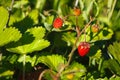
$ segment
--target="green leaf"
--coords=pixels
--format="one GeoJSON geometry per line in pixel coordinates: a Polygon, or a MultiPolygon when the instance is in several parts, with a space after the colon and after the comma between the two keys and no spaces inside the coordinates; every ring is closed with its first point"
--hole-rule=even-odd
{"type": "MultiPolygon", "coordinates": [[[[79,43],[85,41],[85,35],[86,37],[86,41],[89,42],[94,42],[102,40],[110,40],[108,39],[112,38],[113,32],[111,29],[106,27],[101,29],[98,33],[92,33],[90,29],[90,25],[86,30],[86,36],[85,34],[81,34],[79,38],[79,40],[77,44],[78,47],[79,43]]],[[[67,42],[68,47],[69,46],[71,46],[75,43],[76,35],[76,34],[72,32],[66,32],[68,33],[64,33],[62,37],[64,37],[62,39],[67,42]]]]}
{"type": "Polygon", "coordinates": [[[33,27],[35,28],[28,29],[25,34],[23,34],[22,38],[17,42],[16,43],[12,43],[8,46],[7,50],[11,52],[22,54],[26,54],[31,53],[35,51],[39,51],[49,46],[50,44],[50,42],[46,40],[43,39],[43,38],[45,34],[45,29],[41,27],[33,27]]]}
{"type": "Polygon", "coordinates": [[[92,46],[88,55],[90,60],[90,63],[88,64],[91,64],[95,66],[96,64],[100,65],[100,59],[103,59],[101,58],[102,54],[101,50],[96,47],[97,46],[92,46]]]}
{"type": "Polygon", "coordinates": [[[5,25],[7,24],[9,14],[7,10],[2,7],[0,7],[0,34],[3,29],[4,27],[5,29],[5,25]]]}
{"type": "MultiPolygon", "coordinates": [[[[91,29],[90,25],[86,30],[87,34],[86,35],[86,41],[94,42],[97,41],[104,40],[108,40],[112,38],[113,32],[110,28],[106,27],[102,27],[100,24],[100,28],[101,28],[97,33],[93,33],[91,30],[91,29]]],[[[85,34],[83,34],[79,37],[81,38],[80,41],[83,41],[84,39],[84,35],[83,37],[81,36],[85,34]]]]}
{"type": "Polygon", "coordinates": [[[49,31],[51,31],[52,27],[52,23],[53,23],[54,16],[50,16],[46,17],[44,22],[43,22],[45,26],[45,28],[49,31]]]}
{"type": "Polygon", "coordinates": [[[20,21],[25,17],[23,13],[21,8],[17,9],[15,9],[14,14],[13,12],[10,16],[9,22],[9,26],[11,26],[15,23],[20,21]]]}
{"type": "Polygon", "coordinates": [[[109,26],[113,25],[112,24],[108,18],[108,17],[103,16],[99,16],[98,19],[99,21],[104,23],[108,25],[109,26]]]}
{"type": "Polygon", "coordinates": [[[62,37],[62,40],[66,41],[68,46],[70,46],[74,44],[75,40],[75,35],[77,34],[70,32],[66,32],[68,33],[64,33],[62,37]]]}
{"type": "Polygon", "coordinates": [[[9,28],[5,28],[4,31],[3,30],[0,34],[0,46],[5,46],[3,45],[10,43],[8,42],[13,42],[14,40],[14,42],[19,40],[21,36],[20,31],[19,33],[18,29],[11,27],[9,28]]]}
{"type": "Polygon", "coordinates": [[[46,40],[43,39],[39,40],[35,40],[31,43],[19,46],[19,44],[17,47],[13,48],[8,48],[7,50],[14,53],[22,54],[26,54],[31,53],[35,51],[39,51],[49,46],[51,44],[46,40]]]}
{"type": "Polygon", "coordinates": [[[92,39],[91,41],[93,42],[99,40],[107,40],[111,38],[112,38],[113,32],[110,28],[104,27],[106,28],[101,29],[99,33],[97,34],[92,34],[95,35],[92,39]]]}
{"type": "Polygon", "coordinates": [[[59,71],[59,70],[62,66],[63,65],[64,65],[66,61],[65,58],[60,55],[46,55],[48,56],[43,56],[39,57],[38,61],[46,65],[51,69],[56,70],[54,71],[59,71]]]}
{"type": "Polygon", "coordinates": [[[36,7],[35,5],[36,9],[39,9],[39,11],[42,11],[46,2],[46,0],[37,0],[36,5],[36,7]]]}
{"type": "Polygon", "coordinates": [[[45,36],[45,32],[46,32],[44,28],[40,27],[33,27],[35,28],[31,28],[26,31],[27,32],[31,34],[32,34],[35,39],[41,39],[45,36]]]}
{"type": "Polygon", "coordinates": [[[25,5],[29,3],[29,1],[27,0],[23,0],[21,1],[16,1],[16,2],[13,7],[17,8],[21,8],[20,7],[25,5]]]}
{"type": "MultiPolygon", "coordinates": [[[[32,57],[29,55],[25,55],[25,60],[26,64],[27,62],[31,63],[31,66],[35,66],[36,58],[37,58],[36,55],[32,57]]],[[[18,58],[18,62],[23,62],[24,60],[24,55],[22,55],[18,58]]]]}
{"type": "Polygon", "coordinates": [[[118,42],[114,42],[113,45],[109,45],[108,50],[109,54],[116,60],[119,62],[120,65],[120,53],[119,55],[120,49],[120,43],[118,42]]]}
{"type": "MultiPolygon", "coordinates": [[[[24,17],[23,19],[21,15],[17,15],[17,17],[15,16],[15,14],[14,15],[10,17],[10,23],[9,24],[18,28],[23,34],[28,28],[32,28],[35,25],[38,24],[38,10],[32,10],[28,15],[24,17]],[[20,19],[19,19],[20,18],[20,19]]],[[[20,13],[20,12],[15,13],[17,14],[17,13],[20,13]]],[[[22,12],[21,12],[22,13],[22,12]]]]}
{"type": "Polygon", "coordinates": [[[103,62],[102,69],[102,70],[108,68],[111,72],[115,74],[120,75],[120,66],[116,60],[114,59],[108,59],[110,60],[106,60],[103,62]]]}
{"type": "Polygon", "coordinates": [[[10,0],[0,0],[0,6],[2,6],[6,8],[8,8],[10,5],[12,1],[10,0]]]}
{"type": "Polygon", "coordinates": [[[77,78],[77,80],[81,78],[80,77],[86,74],[86,69],[83,65],[78,63],[79,62],[73,62],[66,70],[62,72],[63,78],[67,77],[69,74],[72,74],[73,76],[72,80],[76,80],[77,78]]]}
{"type": "Polygon", "coordinates": [[[29,16],[34,22],[34,24],[37,24],[38,22],[38,15],[39,13],[37,9],[33,10],[29,13],[28,17],[29,16]]]}
{"type": "Polygon", "coordinates": [[[114,76],[113,74],[112,78],[111,76],[109,80],[120,80],[120,76],[114,76]]]}
{"type": "Polygon", "coordinates": [[[11,77],[14,73],[14,71],[8,70],[5,71],[1,73],[1,70],[0,73],[0,77],[6,76],[10,76],[11,74],[11,77]]]}

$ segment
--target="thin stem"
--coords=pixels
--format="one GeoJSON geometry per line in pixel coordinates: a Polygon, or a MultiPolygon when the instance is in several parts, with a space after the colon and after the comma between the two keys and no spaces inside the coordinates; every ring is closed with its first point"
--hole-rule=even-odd
{"type": "Polygon", "coordinates": [[[2,54],[0,50],[0,66],[2,63],[2,54]]]}
{"type": "Polygon", "coordinates": [[[45,69],[47,70],[42,71],[42,73],[40,73],[38,80],[42,80],[43,74],[51,70],[49,69],[45,69]]]}
{"type": "Polygon", "coordinates": [[[14,0],[12,0],[9,10],[10,11],[12,11],[14,2],[14,0]]]}
{"type": "Polygon", "coordinates": [[[25,70],[26,58],[26,54],[24,54],[23,57],[23,80],[25,80],[25,70]]]}
{"type": "Polygon", "coordinates": [[[74,16],[76,17],[76,27],[77,37],[80,33],[80,27],[78,25],[78,16],[74,16]]]}
{"type": "Polygon", "coordinates": [[[14,0],[12,0],[10,7],[8,8],[9,14],[8,20],[6,26],[7,27],[8,27],[10,19],[11,12],[13,8],[14,0]]]}
{"type": "Polygon", "coordinates": [[[42,71],[42,73],[40,73],[38,80],[42,80],[43,75],[47,72],[50,72],[50,74],[53,79],[54,80],[58,80],[58,76],[54,75],[54,74],[51,69],[44,69],[46,70],[42,71]]]}
{"type": "Polygon", "coordinates": [[[84,35],[85,37],[84,38],[86,43],[86,26],[84,30],[84,35]]]}
{"type": "Polygon", "coordinates": [[[75,6],[76,8],[78,5],[78,0],[76,0],[75,3],[74,7],[75,6]]]}
{"type": "Polygon", "coordinates": [[[74,45],[73,46],[73,47],[69,55],[69,57],[67,65],[69,65],[73,54],[76,49],[76,45],[78,41],[79,37],[81,33],[80,34],[80,29],[78,25],[78,16],[76,16],[76,27],[77,37],[74,45]]]}

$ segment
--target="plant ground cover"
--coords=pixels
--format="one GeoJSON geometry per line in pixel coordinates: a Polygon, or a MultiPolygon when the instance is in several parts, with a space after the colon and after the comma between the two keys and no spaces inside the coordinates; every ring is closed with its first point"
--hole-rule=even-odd
{"type": "Polygon", "coordinates": [[[120,0],[51,0],[0,0],[0,80],[120,80],[120,23],[120,0]]]}

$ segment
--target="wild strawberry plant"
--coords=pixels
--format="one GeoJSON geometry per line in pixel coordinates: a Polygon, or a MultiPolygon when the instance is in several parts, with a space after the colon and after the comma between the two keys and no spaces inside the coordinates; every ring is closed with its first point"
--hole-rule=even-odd
{"type": "Polygon", "coordinates": [[[119,14],[118,10],[119,6],[116,2],[120,2],[116,0],[105,1],[99,0],[98,1],[94,0],[77,0],[73,1],[65,0],[53,0],[53,3],[49,0],[34,0],[32,1],[28,0],[24,1],[24,0],[20,1],[10,0],[4,0],[0,2],[0,45],[1,49],[0,58],[0,79],[7,80],[13,79],[22,80],[32,80],[30,79],[39,80],[43,79],[48,80],[77,80],[102,79],[109,80],[119,79],[119,56],[116,50],[119,46],[117,45],[120,43],[115,43],[108,47],[108,45],[112,43],[112,39],[118,39],[118,35],[119,31],[114,31],[120,28],[118,27],[114,28],[115,24],[119,25],[117,19],[119,22],[119,14]],[[114,33],[117,38],[112,37],[114,33]],[[113,67],[109,65],[114,64],[113,67]]]}

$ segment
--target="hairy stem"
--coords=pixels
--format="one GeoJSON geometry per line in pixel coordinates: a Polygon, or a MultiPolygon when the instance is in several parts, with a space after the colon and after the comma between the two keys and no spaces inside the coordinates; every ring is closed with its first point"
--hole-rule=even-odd
{"type": "Polygon", "coordinates": [[[40,73],[38,80],[42,80],[43,74],[51,70],[49,69],[44,70],[42,73],[40,73]]]}
{"type": "Polygon", "coordinates": [[[58,80],[59,76],[55,75],[52,71],[51,69],[44,69],[46,70],[42,71],[42,73],[40,73],[38,80],[42,80],[43,75],[48,72],[50,72],[50,76],[51,76],[53,80],[58,80]]]}
{"type": "Polygon", "coordinates": [[[23,80],[25,80],[25,70],[26,58],[26,54],[24,54],[23,57],[23,80]]]}
{"type": "Polygon", "coordinates": [[[8,9],[9,15],[8,20],[6,26],[7,27],[8,27],[10,19],[11,12],[13,8],[14,0],[12,0],[10,7],[8,9]]]}

